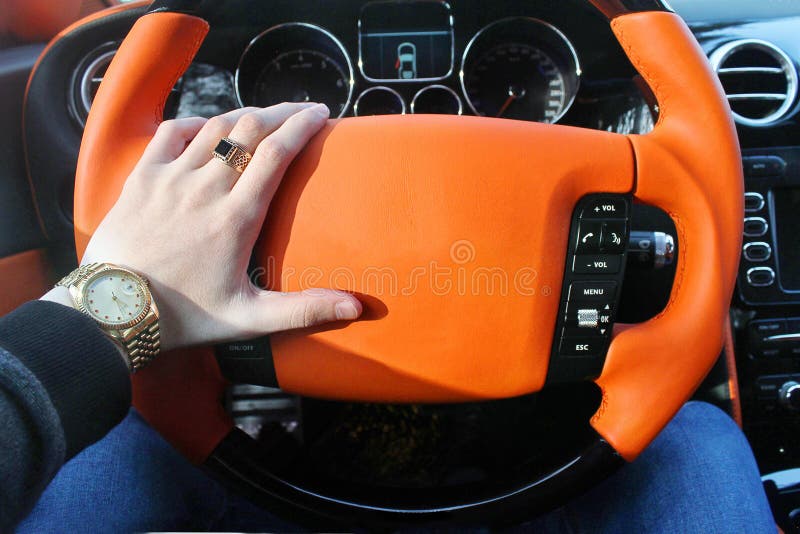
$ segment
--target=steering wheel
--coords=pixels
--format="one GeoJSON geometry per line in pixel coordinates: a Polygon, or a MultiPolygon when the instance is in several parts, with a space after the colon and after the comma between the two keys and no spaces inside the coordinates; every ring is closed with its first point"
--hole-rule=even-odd
{"type": "MultiPolygon", "coordinates": [[[[346,488],[305,488],[259,467],[255,443],[234,428],[220,401],[227,383],[210,347],[167,354],[134,378],[134,404],[145,418],[190,460],[208,466],[229,483],[257,490],[266,504],[295,517],[313,515],[330,521],[391,523],[506,516],[559,504],[641,453],[692,394],[719,355],[738,263],[743,220],[743,180],[737,136],[724,95],[703,53],[683,21],[658,0],[590,0],[605,15],[628,58],[652,90],[660,110],[653,132],[639,136],[490,118],[414,115],[332,120],[291,167],[273,203],[254,257],[269,271],[269,288],[295,291],[312,282],[293,272],[360,273],[386,267],[402,279],[422,281],[417,269],[436,263],[453,268],[462,264],[454,244],[467,245],[474,266],[528,274],[535,282],[530,291],[477,292],[420,285],[413,291],[376,290],[361,277],[352,275],[347,288],[363,295],[366,319],[337,329],[277,334],[270,341],[277,383],[286,391],[306,396],[353,401],[442,403],[505,398],[540,391],[558,369],[582,368],[581,359],[559,360],[559,329],[574,270],[575,232],[586,198],[630,199],[662,208],[674,220],[680,245],[676,278],[668,305],[657,317],[638,325],[616,325],[601,353],[596,381],[603,398],[591,422],[597,438],[584,452],[548,473],[497,492],[422,501],[409,494],[393,503],[349,494],[346,488]]],[[[78,255],[118,196],[126,179],[161,121],[165,100],[206,37],[213,1],[159,0],[134,25],[104,77],[84,131],[75,184],[75,230],[78,255]]]]}

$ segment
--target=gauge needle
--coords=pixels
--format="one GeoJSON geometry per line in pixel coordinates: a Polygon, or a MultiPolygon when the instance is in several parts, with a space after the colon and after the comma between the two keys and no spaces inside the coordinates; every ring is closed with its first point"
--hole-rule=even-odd
{"type": "Polygon", "coordinates": [[[498,118],[502,117],[512,103],[521,98],[525,96],[526,90],[522,87],[518,85],[513,84],[508,87],[508,96],[506,100],[498,112],[496,116],[498,118]]]}
{"type": "Polygon", "coordinates": [[[112,299],[117,305],[121,312],[124,313],[126,308],[127,308],[127,304],[122,301],[112,292],[112,299]]]}

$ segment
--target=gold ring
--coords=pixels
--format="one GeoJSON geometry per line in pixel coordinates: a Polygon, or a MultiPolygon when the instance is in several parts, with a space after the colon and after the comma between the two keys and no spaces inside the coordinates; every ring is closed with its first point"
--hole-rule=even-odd
{"type": "Polygon", "coordinates": [[[220,160],[224,163],[240,173],[243,172],[253,157],[243,146],[228,138],[222,138],[212,153],[213,157],[220,160]]]}

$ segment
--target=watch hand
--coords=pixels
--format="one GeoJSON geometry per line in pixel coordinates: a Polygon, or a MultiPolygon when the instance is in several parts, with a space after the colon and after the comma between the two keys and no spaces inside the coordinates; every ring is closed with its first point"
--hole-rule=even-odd
{"type": "Polygon", "coordinates": [[[121,300],[117,298],[115,298],[115,302],[120,310],[123,314],[128,307],[126,303],[121,300]]]}

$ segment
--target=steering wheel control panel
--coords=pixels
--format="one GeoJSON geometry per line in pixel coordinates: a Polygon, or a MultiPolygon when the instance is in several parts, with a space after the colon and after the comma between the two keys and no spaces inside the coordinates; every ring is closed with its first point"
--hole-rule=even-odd
{"type": "Polygon", "coordinates": [[[601,373],[612,334],[613,326],[620,300],[621,290],[627,258],[630,221],[630,200],[627,196],[615,194],[592,194],[581,199],[573,213],[560,306],[560,312],[555,331],[547,379],[548,383],[572,382],[596,378],[601,373]]]}

